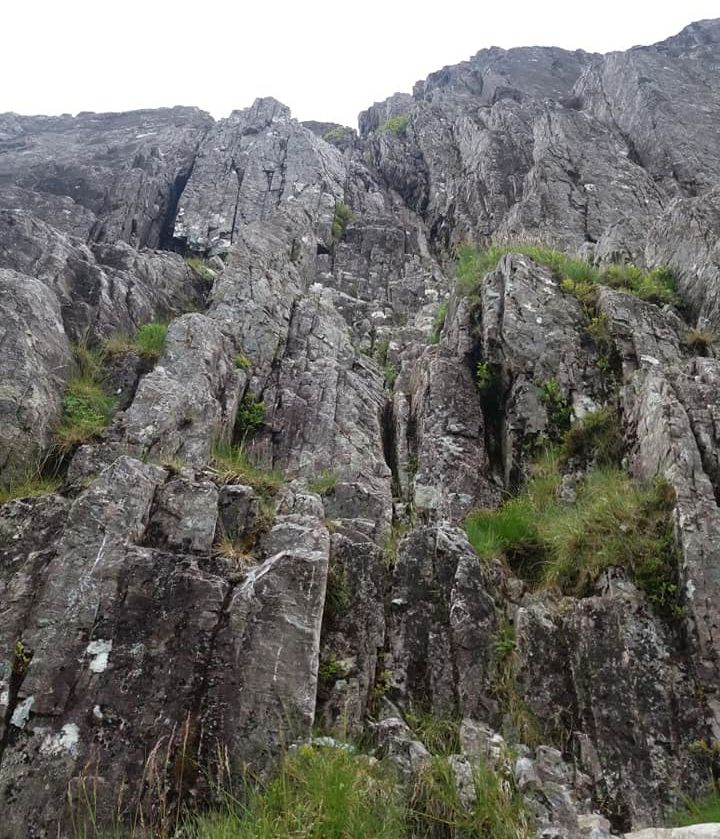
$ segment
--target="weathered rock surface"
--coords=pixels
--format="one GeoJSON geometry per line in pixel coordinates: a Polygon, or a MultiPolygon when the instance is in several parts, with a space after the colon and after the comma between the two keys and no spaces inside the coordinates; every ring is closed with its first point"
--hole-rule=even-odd
{"type": "Polygon", "coordinates": [[[97,337],[109,337],[114,334],[130,335],[143,323],[176,315],[197,305],[203,298],[205,289],[178,255],[159,251],[139,251],[120,241],[103,244],[88,244],[64,233],[27,212],[16,210],[1,210],[0,215],[0,266],[24,273],[43,282],[59,300],[65,329],[72,340],[81,341],[91,334],[97,337]]]}
{"type": "Polygon", "coordinates": [[[577,602],[539,603],[519,608],[516,618],[520,664],[519,677],[526,703],[542,722],[556,733],[557,741],[576,748],[580,766],[605,801],[605,812],[616,828],[625,829],[634,824],[650,824],[662,817],[663,804],[673,806],[675,791],[682,782],[700,783],[706,767],[692,753],[692,743],[710,736],[706,722],[693,707],[693,677],[682,664],[676,645],[629,582],[608,581],[608,593],[577,602]]]}
{"type": "Polygon", "coordinates": [[[409,781],[431,757],[403,717],[423,712],[462,720],[459,753],[448,758],[461,798],[472,799],[472,760],[504,761],[509,744],[519,750],[513,773],[546,839],[602,839],[662,822],[684,797],[701,793],[720,734],[720,556],[720,372],[711,337],[691,329],[720,330],[718,95],[720,21],[703,21],[663,43],[604,56],[554,49],[487,49],[362,113],[359,136],[332,124],[297,123],[283,104],[266,97],[218,122],[194,108],[57,118],[0,116],[0,484],[11,484],[48,455],[61,414],[73,340],[95,344],[157,319],[170,321],[165,347],[155,365],[131,355],[106,378],[120,403],[109,429],[71,454],[60,493],[0,505],[0,806],[2,839],[63,835],[65,793],[91,783],[108,815],[123,782],[136,796],[148,754],[179,767],[179,747],[191,755],[181,784],[174,769],[169,795],[202,799],[222,748],[231,768],[269,769],[283,749],[318,725],[363,736],[372,717],[375,740],[409,781]],[[640,479],[664,474],[676,493],[675,522],[684,613],[669,626],[618,568],[587,598],[532,592],[497,560],[482,565],[458,525],[472,508],[493,508],[524,479],[534,444],[605,403],[622,410],[628,468],[640,479]],[[674,268],[683,306],[662,308],[606,287],[585,307],[529,257],[509,253],[468,299],[451,292],[453,247],[491,235],[538,238],[601,262],[628,259],[674,268]],[[259,472],[223,478],[211,463],[219,442],[240,445],[259,472]],[[271,467],[286,478],[277,494],[262,478],[271,467]],[[538,724],[535,739],[512,722],[519,713],[538,724]],[[242,412],[262,402],[250,426],[242,412]],[[445,325],[432,322],[446,303],[445,325]]]}
{"type": "Polygon", "coordinates": [[[0,207],[26,210],[57,228],[87,241],[125,241],[137,247],[160,247],[166,243],[177,199],[191,171],[199,143],[213,121],[207,114],[194,108],[175,108],[114,114],[83,113],[75,117],[28,117],[7,113],[0,117],[0,207]]]}
{"type": "Polygon", "coordinates": [[[38,280],[11,270],[0,269],[0,319],[2,326],[0,341],[4,372],[0,386],[0,484],[32,474],[39,467],[62,413],[62,393],[73,366],[69,343],[62,324],[60,307],[55,296],[38,280]]]}
{"type": "Polygon", "coordinates": [[[511,254],[503,259],[495,272],[486,278],[481,291],[482,356],[488,366],[490,379],[485,388],[486,411],[499,427],[499,446],[496,455],[506,487],[517,481],[529,445],[542,433],[552,439],[561,430],[552,412],[553,404],[547,399],[548,387],[554,385],[558,391],[556,407],[562,402],[579,418],[602,402],[604,384],[598,365],[597,351],[585,330],[586,318],[578,301],[562,291],[550,273],[523,257],[511,254]]]}

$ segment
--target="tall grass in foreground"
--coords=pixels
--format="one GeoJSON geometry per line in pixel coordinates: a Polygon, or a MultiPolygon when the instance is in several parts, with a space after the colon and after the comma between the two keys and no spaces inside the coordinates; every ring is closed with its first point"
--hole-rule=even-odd
{"type": "Polygon", "coordinates": [[[291,837],[306,839],[396,839],[406,835],[404,828],[404,813],[395,780],[386,767],[364,755],[358,755],[347,749],[301,746],[297,751],[286,756],[276,777],[265,786],[250,792],[245,800],[229,799],[222,810],[195,818],[188,824],[186,835],[191,839],[284,839],[291,837]]]}

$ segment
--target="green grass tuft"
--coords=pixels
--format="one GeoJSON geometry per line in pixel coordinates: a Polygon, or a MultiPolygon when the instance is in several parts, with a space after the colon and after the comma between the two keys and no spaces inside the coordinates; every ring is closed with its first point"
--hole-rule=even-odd
{"type": "Polygon", "coordinates": [[[244,484],[252,487],[257,491],[266,496],[276,494],[284,482],[282,474],[276,470],[264,470],[252,464],[249,460],[242,447],[224,444],[219,444],[214,447],[213,454],[213,465],[223,482],[228,484],[237,483],[244,484]]]}
{"type": "Polygon", "coordinates": [[[207,265],[203,258],[196,256],[187,256],[183,259],[190,269],[203,280],[208,283],[213,284],[215,277],[215,273],[207,265]]]}
{"type": "Polygon", "coordinates": [[[237,353],[234,358],[234,361],[236,368],[246,370],[252,368],[252,362],[247,356],[242,353],[237,353]]]}
{"type": "Polygon", "coordinates": [[[562,502],[557,495],[561,477],[556,453],[539,465],[522,493],[506,502],[496,511],[481,510],[470,514],[464,523],[468,538],[482,560],[503,555],[511,568],[533,585],[557,587],[566,594],[585,597],[604,570],[612,566],[624,566],[657,610],[671,620],[682,615],[677,580],[677,556],[671,516],[675,501],[671,487],[662,478],[648,484],[635,481],[616,467],[604,466],[592,470],[581,483],[574,503],[562,502]]]}
{"type": "Polygon", "coordinates": [[[102,351],[92,350],[84,345],[78,345],[73,348],[76,370],[68,384],[63,401],[63,415],[55,436],[56,445],[61,454],[67,453],[75,447],[88,441],[106,428],[110,421],[115,405],[115,400],[105,392],[103,384],[105,356],[102,351]]]}
{"type": "Polygon", "coordinates": [[[432,754],[444,755],[459,754],[461,750],[459,731],[460,731],[460,723],[458,719],[438,717],[429,712],[412,708],[404,712],[404,719],[415,735],[432,754]]]}
{"type": "Polygon", "coordinates": [[[686,342],[689,348],[697,355],[704,356],[708,355],[711,348],[717,343],[717,339],[714,333],[708,330],[697,328],[692,328],[688,330],[686,337],[686,342]]]}
{"type": "Polygon", "coordinates": [[[258,790],[248,789],[242,800],[230,799],[221,811],[196,818],[187,827],[186,835],[191,839],[284,839],[289,836],[304,839],[395,839],[406,834],[404,827],[404,813],[394,778],[386,767],[348,749],[304,745],[285,757],[275,778],[258,790]]]}
{"type": "Polygon", "coordinates": [[[144,358],[151,360],[157,360],[163,353],[168,329],[168,325],[161,322],[151,322],[143,325],[139,328],[133,343],[138,353],[144,358]]]}
{"type": "Polygon", "coordinates": [[[335,491],[337,483],[337,476],[329,470],[325,470],[308,483],[310,491],[324,497],[332,495],[335,491]]]}
{"type": "Polygon", "coordinates": [[[720,822],[720,790],[716,789],[696,801],[688,800],[684,808],[676,814],[672,820],[673,825],[678,827],[689,826],[699,824],[720,822]]]}
{"type": "Polygon", "coordinates": [[[0,486],[0,505],[4,504],[12,500],[35,497],[50,494],[57,491],[63,482],[57,478],[47,478],[40,476],[31,476],[29,475],[19,480],[12,482],[6,486],[0,486]]]}
{"type": "Polygon", "coordinates": [[[472,774],[476,800],[467,808],[461,801],[455,783],[452,767],[447,757],[436,756],[420,772],[412,793],[411,836],[444,837],[452,835],[472,837],[476,839],[530,839],[535,835],[533,821],[522,796],[516,788],[510,772],[496,771],[479,764],[474,766],[472,774]]]}
{"type": "Polygon", "coordinates": [[[622,431],[617,413],[605,407],[589,413],[569,429],[565,435],[562,448],[561,458],[563,462],[576,461],[583,467],[593,464],[600,466],[620,466],[624,451],[622,431]]]}
{"type": "Polygon", "coordinates": [[[431,344],[440,344],[441,334],[445,324],[448,310],[448,304],[446,300],[440,306],[437,311],[433,320],[431,336],[431,344]]]}

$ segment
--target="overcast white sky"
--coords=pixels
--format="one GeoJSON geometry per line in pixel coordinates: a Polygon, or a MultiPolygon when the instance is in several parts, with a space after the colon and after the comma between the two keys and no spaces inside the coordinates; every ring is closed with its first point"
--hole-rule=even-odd
{"type": "Polygon", "coordinates": [[[445,65],[456,63],[491,45],[508,47],[542,44],[604,52],[657,41],[674,34],[693,20],[720,16],[720,0],[642,0],[609,0],[594,4],[563,0],[493,0],[489,2],[365,0],[256,1],[224,0],[1,0],[3,41],[0,53],[0,111],[54,114],[84,110],[105,111],[194,104],[219,117],[250,104],[256,96],[272,95],[289,105],[297,118],[335,121],[356,126],[357,112],[397,91],[410,91],[414,82],[445,65]]]}

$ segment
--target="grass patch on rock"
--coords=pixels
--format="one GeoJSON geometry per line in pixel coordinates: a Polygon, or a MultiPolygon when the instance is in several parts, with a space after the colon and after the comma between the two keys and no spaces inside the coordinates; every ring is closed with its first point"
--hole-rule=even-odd
{"type": "Polygon", "coordinates": [[[184,260],[188,267],[198,276],[207,283],[212,284],[215,278],[215,272],[208,266],[203,258],[199,256],[185,256],[184,260]]]}
{"type": "Polygon", "coordinates": [[[346,204],[342,202],[337,202],[335,206],[334,216],[331,225],[331,233],[333,241],[336,242],[340,240],[344,234],[347,227],[354,218],[354,214],[351,208],[346,204]]]}
{"type": "Polygon", "coordinates": [[[309,483],[309,487],[310,491],[322,497],[327,497],[333,495],[335,491],[337,483],[337,477],[335,473],[329,470],[325,470],[313,478],[309,483]]]}
{"type": "Polygon", "coordinates": [[[535,835],[532,817],[514,782],[511,772],[496,771],[477,763],[471,768],[472,800],[462,800],[456,782],[451,758],[436,755],[420,772],[412,792],[410,821],[412,830],[404,835],[426,837],[465,836],[477,839],[530,839],[535,835]]]}
{"type": "Polygon", "coordinates": [[[169,324],[157,321],[144,324],[137,331],[133,338],[120,334],[106,339],[102,346],[102,353],[111,358],[135,352],[143,358],[149,361],[155,361],[163,354],[169,324]]]}
{"type": "Polygon", "coordinates": [[[168,327],[167,323],[157,322],[151,322],[143,325],[139,328],[134,340],[134,345],[140,355],[144,358],[151,360],[157,360],[162,354],[164,350],[168,327]]]}
{"type": "Polygon", "coordinates": [[[448,310],[448,303],[446,301],[441,304],[436,313],[433,320],[431,336],[431,344],[439,344],[446,319],[448,310]]]}
{"type": "Polygon", "coordinates": [[[267,496],[276,494],[284,482],[283,474],[277,470],[267,470],[254,465],[249,459],[241,445],[217,444],[213,450],[212,464],[223,483],[231,484],[242,484],[250,486],[262,495],[267,496]]]}
{"type": "Polygon", "coordinates": [[[36,497],[49,494],[55,492],[60,488],[62,481],[58,478],[35,476],[30,475],[12,482],[5,486],[0,486],[0,505],[4,504],[12,500],[36,497]]]}
{"type": "Polygon", "coordinates": [[[634,480],[611,461],[617,455],[616,440],[608,439],[603,417],[592,419],[589,430],[567,434],[563,449],[550,449],[534,466],[524,490],[502,504],[498,510],[477,510],[466,517],[465,528],[469,540],[481,559],[502,556],[516,574],[537,587],[550,586],[575,597],[588,595],[604,570],[617,565],[624,568],[658,611],[671,619],[682,614],[677,581],[678,559],[671,518],[675,502],[674,491],[663,478],[648,483],[634,480]],[[602,455],[602,465],[596,465],[579,481],[573,501],[564,500],[559,493],[562,480],[561,465],[568,452],[581,450],[585,458],[590,457],[592,429],[597,430],[597,446],[602,455]]]}
{"type": "Polygon", "coordinates": [[[615,264],[599,268],[582,259],[572,257],[560,251],[538,244],[523,242],[511,242],[479,248],[469,245],[461,246],[458,255],[457,282],[458,290],[465,295],[475,294],[484,276],[495,269],[502,257],[510,253],[518,253],[549,269],[561,284],[563,290],[576,296],[585,304],[594,294],[596,285],[601,284],[633,295],[643,300],[660,305],[667,304],[677,305],[680,301],[676,289],[675,278],[670,268],[660,266],[646,271],[632,264],[615,264]]]}
{"type": "Polygon", "coordinates": [[[87,442],[105,429],[109,423],[115,406],[115,400],[105,391],[103,383],[105,372],[105,354],[99,350],[92,350],[84,345],[76,345],[73,349],[75,364],[75,371],[67,386],[63,401],[63,415],[55,437],[57,447],[62,455],[77,446],[87,442]]]}
{"type": "Polygon", "coordinates": [[[396,135],[403,136],[406,134],[407,128],[409,123],[409,119],[407,115],[396,115],[398,116],[391,117],[377,129],[380,134],[389,132],[396,135]]]}

